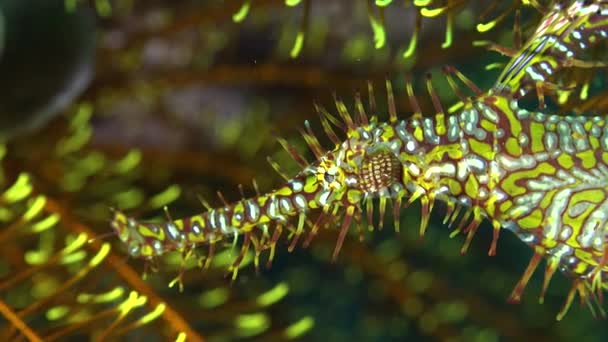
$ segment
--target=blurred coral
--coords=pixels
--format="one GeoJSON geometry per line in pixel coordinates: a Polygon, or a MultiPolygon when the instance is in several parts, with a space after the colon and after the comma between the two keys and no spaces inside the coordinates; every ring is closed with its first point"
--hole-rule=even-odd
{"type": "MultiPolygon", "coordinates": [[[[515,237],[503,235],[495,258],[486,257],[492,227],[483,227],[466,257],[459,256],[461,240],[450,239],[443,224],[435,218],[423,242],[418,239],[419,210],[407,209],[402,216],[400,236],[389,230],[364,234],[364,242],[349,237],[336,264],[330,261],[337,231],[325,229],[308,249],[298,248],[289,254],[283,240],[271,269],[244,267],[233,283],[225,273],[233,252],[229,247],[217,255],[208,271],[199,269],[195,261],[184,266],[184,291],[168,286],[180,268],[180,255],[169,254],[154,266],[130,259],[109,226],[110,206],[126,210],[141,218],[156,219],[164,215],[162,208],[169,204],[173,216],[202,211],[198,196],[213,198],[220,188],[228,199],[240,198],[239,183],[247,194],[254,194],[253,177],[263,190],[279,183],[280,177],[269,172],[268,155],[282,165],[291,165],[275,138],[282,135],[303,152],[305,145],[295,134],[307,118],[319,129],[313,103],[331,103],[334,91],[346,99],[367,88],[367,81],[380,85],[388,78],[394,83],[398,113],[412,113],[405,91],[404,73],[412,74],[417,92],[424,92],[424,73],[438,74],[444,64],[455,65],[482,87],[492,84],[506,58],[485,48],[493,43],[507,47],[514,43],[513,25],[519,20],[524,35],[531,33],[548,1],[522,1],[258,0],[231,1],[117,0],[62,0],[68,16],[90,11],[96,22],[96,54],[82,63],[95,63],[93,79],[71,88],[61,76],[71,80],[83,61],[58,58],[51,47],[34,41],[21,42],[24,63],[31,64],[31,76],[6,67],[0,54],[0,106],[2,135],[8,139],[1,150],[0,197],[0,341],[121,340],[233,341],[239,339],[265,341],[298,339],[325,341],[453,340],[474,341],[525,340],[606,340],[606,330],[584,310],[576,308],[560,323],[553,321],[570,284],[561,276],[550,289],[543,306],[537,304],[535,291],[528,291],[521,305],[509,306],[504,301],[533,253],[515,237]],[[59,116],[22,131],[31,117],[59,111],[59,116]],[[11,85],[19,86],[27,106],[11,106],[11,85]],[[57,96],[70,103],[55,107],[57,96]],[[141,277],[147,265],[155,270],[141,277]]],[[[583,72],[572,77],[588,88],[588,95],[567,100],[568,109],[581,112],[606,109],[603,81],[583,72]]],[[[437,90],[445,104],[457,98],[443,77],[435,77],[437,90]]],[[[0,53],[8,54],[1,37],[15,22],[0,20],[0,53]]],[[[64,38],[86,55],[89,44],[69,35],[64,38]]],[[[433,109],[430,99],[421,98],[424,111],[433,109]]],[[[529,287],[539,289],[542,281],[533,276],[529,287]]],[[[40,1],[22,0],[27,3],[34,9],[40,1]]],[[[254,263],[250,252],[243,265],[254,263]]],[[[381,112],[386,112],[384,101],[378,101],[381,112]]]]}

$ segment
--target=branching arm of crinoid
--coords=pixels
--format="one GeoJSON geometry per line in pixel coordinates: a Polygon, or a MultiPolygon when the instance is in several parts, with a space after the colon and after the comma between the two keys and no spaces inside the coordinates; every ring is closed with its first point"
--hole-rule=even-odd
{"type": "MultiPolygon", "coordinates": [[[[494,87],[496,92],[508,92],[518,98],[523,96],[532,91],[538,96],[540,110],[545,108],[544,94],[555,94],[561,104],[572,89],[572,83],[559,79],[556,75],[564,75],[563,69],[585,69],[607,67],[605,61],[589,60],[584,60],[585,53],[597,46],[608,36],[608,23],[606,12],[606,4],[601,1],[572,1],[568,3],[555,2],[545,12],[540,24],[522,48],[517,51],[507,51],[501,48],[495,48],[512,57],[500,76],[494,87]]],[[[578,84],[582,88],[585,84],[578,84]]]]}
{"type": "Polygon", "coordinates": [[[0,279],[0,288],[8,301],[0,303],[2,313],[11,324],[0,329],[3,340],[13,340],[21,335],[31,340],[51,341],[66,338],[74,334],[88,333],[115,339],[139,328],[148,329],[150,322],[160,318],[170,327],[174,338],[182,332],[194,340],[203,341],[202,337],[194,331],[180,314],[170,307],[143,282],[137,273],[126,265],[123,258],[111,252],[109,243],[98,241],[88,243],[90,237],[96,234],[77,220],[54,199],[37,192],[31,175],[23,173],[1,193],[1,206],[6,227],[2,231],[0,243],[3,247],[3,258],[11,270],[0,279]],[[17,307],[11,302],[16,294],[28,288],[38,294],[17,307]],[[106,277],[107,293],[98,283],[100,272],[108,274],[116,273],[123,281],[111,281],[112,277],[106,277]],[[105,323],[109,318],[114,321],[109,325],[105,323]]]}
{"type": "MultiPolygon", "coordinates": [[[[443,50],[451,47],[455,43],[456,20],[457,16],[466,10],[473,13],[478,24],[473,28],[481,34],[501,28],[503,23],[507,22],[512,13],[523,7],[533,7],[539,10],[545,7],[542,1],[502,1],[496,0],[485,2],[480,6],[473,1],[459,0],[437,1],[438,0],[400,2],[389,0],[370,1],[366,0],[356,0],[353,4],[347,3],[346,9],[351,11],[354,6],[361,5],[366,7],[371,34],[370,39],[376,49],[384,48],[389,40],[385,17],[389,11],[400,13],[414,12],[415,19],[408,29],[411,33],[409,40],[403,48],[402,58],[410,58],[416,56],[420,45],[424,42],[423,26],[435,24],[445,27],[440,34],[443,38],[439,45],[443,50]]],[[[251,17],[256,15],[256,11],[268,11],[274,7],[281,6],[285,7],[284,11],[297,13],[297,31],[292,38],[292,43],[288,53],[291,58],[298,58],[306,48],[307,39],[310,35],[311,23],[311,10],[317,10],[325,4],[321,1],[309,0],[280,1],[260,0],[244,0],[231,2],[219,7],[210,6],[201,12],[189,13],[187,18],[170,24],[158,31],[150,32],[142,32],[133,38],[129,45],[136,46],[150,36],[160,37],[174,33],[183,29],[222,18],[229,18],[236,23],[241,23],[251,17]]]]}

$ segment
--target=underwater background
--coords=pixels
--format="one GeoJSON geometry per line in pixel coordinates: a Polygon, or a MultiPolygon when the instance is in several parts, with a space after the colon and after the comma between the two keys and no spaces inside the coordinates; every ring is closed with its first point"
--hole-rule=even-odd
{"type": "MultiPolygon", "coordinates": [[[[316,103],[335,113],[334,94],[351,106],[358,91],[367,104],[368,82],[373,85],[381,120],[387,119],[385,81],[391,79],[400,118],[412,113],[405,90],[406,74],[411,76],[425,115],[435,114],[424,80],[429,73],[446,109],[458,100],[441,72],[443,65],[454,65],[484,90],[492,86],[507,58],[478,45],[483,40],[511,47],[517,20],[525,38],[543,15],[526,1],[236,0],[0,0],[0,341],[46,340],[205,341],[546,341],[605,341],[608,337],[607,321],[595,319],[584,306],[575,305],[561,322],[554,320],[570,289],[570,281],[560,274],[554,278],[542,306],[538,301],[543,272],[534,273],[520,305],[507,305],[506,299],[527,265],[533,251],[510,233],[502,233],[495,257],[487,257],[492,227],[485,222],[465,256],[459,255],[464,236],[449,237],[451,230],[442,222],[446,208],[436,205],[425,238],[419,238],[420,210],[417,202],[401,212],[401,233],[395,233],[389,218],[382,231],[349,234],[336,263],[330,260],[339,229],[324,229],[308,248],[298,247],[291,253],[282,238],[271,268],[255,269],[249,254],[235,282],[225,271],[238,249],[222,248],[207,271],[190,262],[186,267],[183,292],[168,285],[180,269],[179,253],[165,255],[144,278],[145,261],[130,259],[109,225],[111,206],[145,220],[163,219],[166,205],[174,218],[203,211],[199,195],[218,207],[218,189],[229,202],[241,198],[239,183],[248,197],[254,194],[253,178],[263,192],[282,183],[267,161],[269,155],[290,175],[300,170],[276,141],[281,136],[310,157],[299,131],[309,119],[315,132],[323,132],[314,107],[316,103]]],[[[590,82],[589,98],[575,107],[604,113],[604,74],[580,76],[590,82]]]]}

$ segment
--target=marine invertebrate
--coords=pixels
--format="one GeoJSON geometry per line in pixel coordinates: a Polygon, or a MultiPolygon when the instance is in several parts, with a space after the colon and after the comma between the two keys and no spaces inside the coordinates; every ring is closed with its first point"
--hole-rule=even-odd
{"type": "MultiPolygon", "coordinates": [[[[518,17],[521,7],[530,6],[542,11],[544,1],[497,1],[485,2],[480,6],[473,1],[457,1],[453,0],[441,1],[428,0],[416,1],[406,1],[401,4],[396,4],[391,0],[378,0],[376,1],[361,1],[365,6],[370,27],[373,32],[374,48],[379,49],[384,47],[387,41],[386,13],[390,10],[405,11],[411,11],[412,24],[408,25],[411,31],[409,41],[401,54],[401,58],[409,58],[415,56],[419,44],[425,41],[423,21],[435,21],[435,19],[440,18],[438,22],[444,38],[440,45],[444,49],[452,46],[456,29],[455,19],[469,3],[468,10],[472,10],[478,22],[475,28],[479,33],[484,33],[494,29],[502,23],[514,12],[518,17]]],[[[295,8],[300,7],[302,12],[299,28],[289,54],[291,58],[297,58],[302,51],[310,25],[312,8],[315,4],[315,0],[287,0],[284,5],[295,8]]],[[[244,0],[232,17],[233,22],[242,22],[256,4],[251,0],[244,0]]],[[[356,7],[356,3],[349,2],[347,8],[356,7]]]]}
{"type": "Polygon", "coordinates": [[[446,114],[429,80],[428,88],[436,112],[435,116],[423,116],[411,86],[406,87],[414,114],[409,118],[400,120],[395,109],[391,84],[387,83],[389,113],[387,123],[378,120],[372,94],[368,116],[359,97],[355,99],[355,116],[351,115],[342,100],[335,100],[340,121],[322,108],[318,108],[325,133],[334,146],[326,152],[307,124],[303,135],[316,160],[310,164],[285,141],[280,141],[304,169],[278,189],[185,218],[159,223],[138,222],[119,211],[115,212],[112,225],[132,256],[151,260],[169,251],[180,251],[186,260],[193,256],[196,246],[207,245],[209,250],[205,263],[212,259],[217,243],[242,237],[241,251],[231,267],[234,278],[246,253],[253,247],[256,266],[262,251],[269,250],[271,262],[277,241],[285,229],[291,234],[290,250],[305,232],[309,233],[306,245],[321,227],[340,220],[340,231],[334,254],[335,259],[353,221],[360,221],[364,215],[371,224],[374,208],[372,200],[378,198],[381,228],[388,201],[392,202],[395,228],[399,229],[399,214],[403,205],[420,199],[422,208],[421,236],[425,233],[430,214],[437,200],[448,204],[446,219],[467,234],[463,252],[468,248],[481,220],[490,219],[494,228],[494,236],[489,253],[494,255],[501,228],[511,230],[535,251],[526,271],[510,296],[510,301],[519,301],[525,286],[543,256],[548,260],[541,299],[556,269],[573,278],[573,285],[558,319],[564,315],[577,292],[592,310],[605,287],[608,253],[606,242],[604,206],[606,199],[605,183],[608,176],[607,125],[603,116],[587,117],[563,116],[523,109],[517,100],[534,88],[542,100],[545,85],[559,93],[566,91],[549,83],[566,67],[597,67],[604,64],[571,59],[604,38],[608,12],[603,1],[571,1],[568,5],[557,4],[549,11],[531,40],[515,53],[494,87],[485,93],[454,69],[446,69],[450,84],[454,85],[453,74],[469,87],[475,96],[468,98],[463,96],[458,114],[446,114]],[[340,140],[335,128],[341,129],[345,138],[340,140]]]}

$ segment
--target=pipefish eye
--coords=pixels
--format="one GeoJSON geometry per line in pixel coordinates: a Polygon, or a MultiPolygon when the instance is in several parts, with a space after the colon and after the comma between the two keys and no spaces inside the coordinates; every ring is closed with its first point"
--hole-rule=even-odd
{"type": "Polygon", "coordinates": [[[344,186],[345,175],[343,170],[332,162],[327,160],[321,162],[317,171],[317,177],[318,181],[322,183],[325,188],[334,190],[343,188],[344,186]]]}

